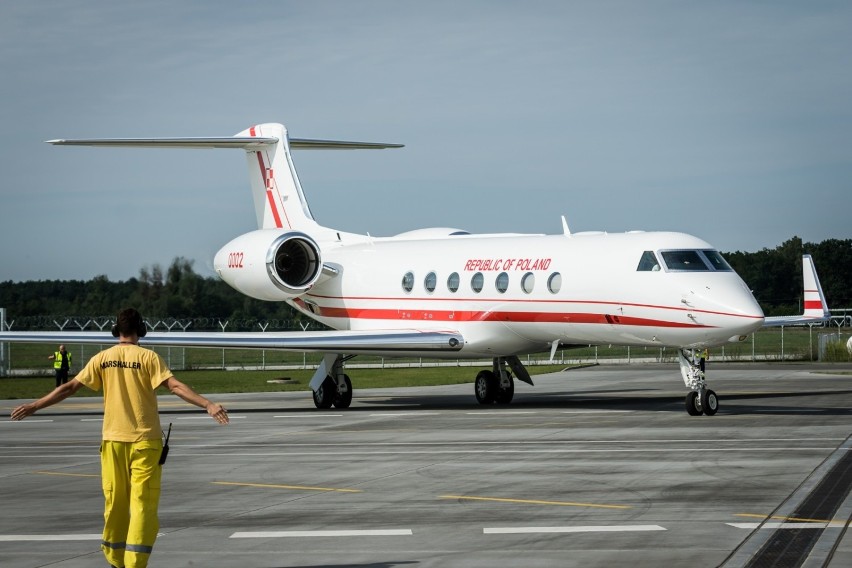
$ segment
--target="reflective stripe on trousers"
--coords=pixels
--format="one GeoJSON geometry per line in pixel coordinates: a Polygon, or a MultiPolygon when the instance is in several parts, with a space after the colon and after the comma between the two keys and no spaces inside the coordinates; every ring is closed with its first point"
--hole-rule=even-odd
{"type": "Polygon", "coordinates": [[[129,568],[146,568],[159,529],[158,514],[162,468],[158,463],[162,448],[162,441],[158,439],[133,443],[127,442],[103,441],[101,447],[102,482],[105,501],[103,541],[101,546],[107,561],[113,566],[129,568]]]}

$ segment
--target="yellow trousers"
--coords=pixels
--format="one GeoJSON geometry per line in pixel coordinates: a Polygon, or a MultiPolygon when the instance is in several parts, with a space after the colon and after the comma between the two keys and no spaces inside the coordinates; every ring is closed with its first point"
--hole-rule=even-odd
{"type": "Polygon", "coordinates": [[[158,514],[162,467],[158,463],[162,448],[162,441],[158,439],[138,442],[103,441],[101,447],[102,484],[105,500],[105,522],[101,547],[109,564],[118,568],[146,568],[159,529],[158,514]]]}

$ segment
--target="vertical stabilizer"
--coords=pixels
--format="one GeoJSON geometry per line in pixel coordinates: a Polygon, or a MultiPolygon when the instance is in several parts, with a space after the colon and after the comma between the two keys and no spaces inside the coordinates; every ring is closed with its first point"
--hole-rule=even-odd
{"type": "Polygon", "coordinates": [[[291,157],[289,140],[286,128],[280,124],[268,123],[254,126],[236,135],[242,137],[277,138],[277,143],[263,145],[256,148],[245,148],[258,227],[262,229],[276,228],[309,232],[318,227],[305,198],[291,157]]]}

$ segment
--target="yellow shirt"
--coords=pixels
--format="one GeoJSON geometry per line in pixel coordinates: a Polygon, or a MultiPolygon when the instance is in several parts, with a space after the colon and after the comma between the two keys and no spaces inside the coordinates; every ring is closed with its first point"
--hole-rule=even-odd
{"type": "Polygon", "coordinates": [[[94,355],[75,378],[89,388],[98,392],[103,387],[104,405],[103,440],[125,442],[160,439],[162,433],[155,390],[173,375],[164,360],[154,351],[131,344],[119,344],[94,355]]]}

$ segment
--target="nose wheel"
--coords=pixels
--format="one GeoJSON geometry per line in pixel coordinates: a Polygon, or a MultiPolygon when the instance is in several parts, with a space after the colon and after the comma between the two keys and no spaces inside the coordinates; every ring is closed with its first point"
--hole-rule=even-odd
{"type": "Polygon", "coordinates": [[[715,415],[719,407],[718,398],[715,392],[709,389],[705,389],[701,391],[692,391],[687,394],[685,403],[687,412],[692,416],[698,416],[702,414],[709,416],[715,415]]]}
{"type": "Polygon", "coordinates": [[[696,360],[696,350],[681,349],[679,353],[679,360],[682,376],[685,384],[690,390],[685,399],[685,406],[689,415],[694,416],[706,415],[713,416],[719,411],[719,401],[715,392],[707,388],[705,374],[700,365],[700,359],[696,360]]]}

